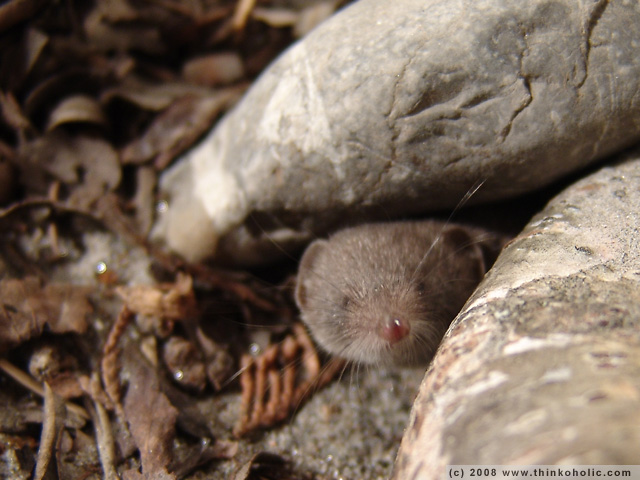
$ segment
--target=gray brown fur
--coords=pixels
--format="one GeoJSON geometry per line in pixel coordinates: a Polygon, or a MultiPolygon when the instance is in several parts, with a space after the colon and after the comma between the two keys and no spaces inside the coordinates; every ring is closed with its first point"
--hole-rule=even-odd
{"type": "Polygon", "coordinates": [[[430,220],[424,221],[368,224],[339,231],[327,240],[317,240],[308,247],[300,263],[296,289],[296,299],[304,321],[320,346],[330,353],[359,363],[403,365],[425,363],[431,358],[449,324],[474,290],[497,255],[503,242],[499,237],[479,229],[430,220]],[[409,333],[396,343],[387,341],[377,333],[386,319],[399,318],[409,326],[409,333]]]}

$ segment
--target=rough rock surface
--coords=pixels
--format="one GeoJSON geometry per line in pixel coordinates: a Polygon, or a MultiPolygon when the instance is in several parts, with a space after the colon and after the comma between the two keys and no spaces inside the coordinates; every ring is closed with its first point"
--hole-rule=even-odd
{"type": "Polygon", "coordinates": [[[403,480],[443,478],[446,464],[636,464],[640,450],[640,261],[640,149],[622,162],[606,167],[574,184],[554,199],[503,252],[489,274],[452,325],[421,386],[395,466],[394,478],[403,480]]]}
{"type": "Polygon", "coordinates": [[[640,3],[622,1],[520,0],[400,0],[360,0],[327,21],[282,56],[262,76],[235,109],[202,142],[165,175],[161,186],[170,206],[156,228],[155,236],[192,261],[212,254],[244,262],[265,261],[272,239],[283,245],[304,242],[350,218],[386,218],[454,206],[477,180],[488,180],[474,201],[505,197],[529,191],[633,143],[640,134],[640,3]]]}

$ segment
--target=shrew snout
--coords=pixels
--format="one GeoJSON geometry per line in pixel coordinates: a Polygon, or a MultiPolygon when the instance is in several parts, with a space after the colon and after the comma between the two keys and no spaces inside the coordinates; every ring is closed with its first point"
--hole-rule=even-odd
{"type": "Polygon", "coordinates": [[[391,315],[384,320],[379,329],[378,334],[382,339],[392,344],[394,344],[406,337],[410,332],[410,325],[408,321],[399,316],[391,315]]]}

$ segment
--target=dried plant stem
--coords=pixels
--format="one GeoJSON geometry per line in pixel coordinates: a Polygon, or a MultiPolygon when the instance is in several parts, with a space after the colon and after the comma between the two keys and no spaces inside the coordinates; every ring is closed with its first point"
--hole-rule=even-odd
{"type": "MultiPolygon", "coordinates": [[[[29,375],[15,366],[5,359],[0,358],[0,369],[2,370],[8,375],[23,386],[34,393],[42,397],[45,397],[45,391],[42,385],[29,375]]],[[[67,409],[74,414],[83,419],[87,420],[91,418],[84,408],[69,402],[65,403],[67,409]]]]}

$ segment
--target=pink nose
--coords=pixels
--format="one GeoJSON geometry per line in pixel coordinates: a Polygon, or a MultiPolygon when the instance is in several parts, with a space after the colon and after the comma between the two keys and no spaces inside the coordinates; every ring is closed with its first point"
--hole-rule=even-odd
{"type": "Polygon", "coordinates": [[[388,317],[382,326],[379,333],[380,337],[392,344],[393,344],[401,340],[409,334],[410,330],[409,323],[398,317],[388,317]]]}

